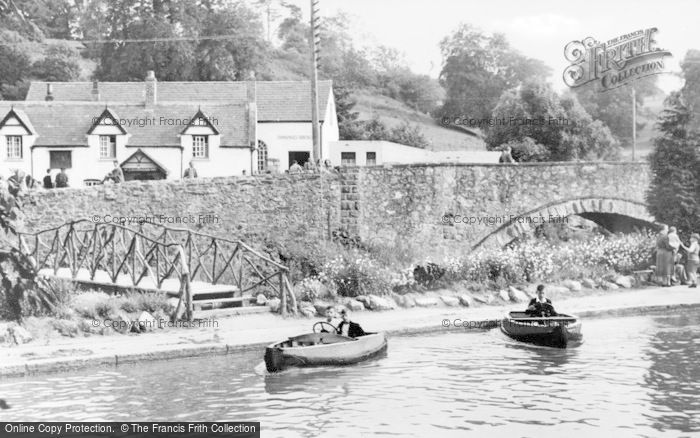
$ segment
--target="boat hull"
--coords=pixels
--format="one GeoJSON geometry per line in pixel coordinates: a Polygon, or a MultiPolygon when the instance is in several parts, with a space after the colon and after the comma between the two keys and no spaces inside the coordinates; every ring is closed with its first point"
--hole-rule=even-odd
{"type": "Polygon", "coordinates": [[[570,341],[577,341],[581,339],[581,322],[577,317],[569,315],[561,315],[557,317],[547,318],[530,318],[522,312],[511,312],[503,319],[500,327],[502,332],[511,338],[517,341],[558,348],[566,348],[570,341]]]}
{"type": "Polygon", "coordinates": [[[367,360],[378,355],[386,350],[388,345],[385,333],[374,333],[356,338],[351,338],[329,333],[309,333],[267,346],[265,354],[265,362],[268,372],[277,372],[292,367],[331,366],[339,366],[353,364],[367,360]]]}

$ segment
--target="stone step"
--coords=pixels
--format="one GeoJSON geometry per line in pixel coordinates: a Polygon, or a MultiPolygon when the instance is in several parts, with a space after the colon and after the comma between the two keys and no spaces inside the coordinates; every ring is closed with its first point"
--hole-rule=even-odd
{"type": "Polygon", "coordinates": [[[267,306],[245,306],[243,307],[232,307],[203,310],[195,310],[192,316],[196,319],[207,319],[222,316],[233,316],[264,313],[269,313],[271,309],[267,306]]]}
{"type": "Polygon", "coordinates": [[[200,300],[193,300],[193,305],[202,307],[203,306],[209,306],[207,305],[215,306],[220,304],[239,303],[243,306],[249,301],[253,300],[255,298],[248,296],[242,297],[233,297],[212,299],[200,300]]]}

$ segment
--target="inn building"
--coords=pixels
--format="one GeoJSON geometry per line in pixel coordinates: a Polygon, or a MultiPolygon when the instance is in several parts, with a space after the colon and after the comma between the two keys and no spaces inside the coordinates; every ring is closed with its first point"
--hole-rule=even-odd
{"type": "MultiPolygon", "coordinates": [[[[14,170],[21,170],[40,180],[50,168],[53,174],[61,168],[66,168],[72,186],[92,185],[102,180],[117,160],[128,180],[179,179],[192,161],[200,177],[228,176],[287,170],[294,160],[303,165],[312,154],[310,84],[303,81],[191,82],[159,82],[150,71],[142,82],[32,82],[25,101],[0,101],[0,174],[7,177],[14,170]]],[[[331,158],[330,145],[338,140],[338,125],[331,81],[319,81],[320,136],[322,158],[331,158]]]]}

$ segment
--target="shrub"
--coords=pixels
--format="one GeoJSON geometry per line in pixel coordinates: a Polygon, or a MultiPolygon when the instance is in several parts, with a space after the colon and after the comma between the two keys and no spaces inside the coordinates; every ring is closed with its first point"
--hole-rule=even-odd
{"type": "Polygon", "coordinates": [[[333,259],[324,266],[323,271],[329,279],[335,286],[339,295],[349,297],[354,297],[359,295],[374,294],[389,294],[391,290],[390,272],[386,268],[382,268],[365,253],[357,251],[353,251],[333,259]]]}
{"type": "Polygon", "coordinates": [[[117,312],[116,300],[105,293],[104,292],[86,292],[75,296],[71,303],[71,307],[80,315],[88,319],[95,319],[107,317],[117,312]]]}

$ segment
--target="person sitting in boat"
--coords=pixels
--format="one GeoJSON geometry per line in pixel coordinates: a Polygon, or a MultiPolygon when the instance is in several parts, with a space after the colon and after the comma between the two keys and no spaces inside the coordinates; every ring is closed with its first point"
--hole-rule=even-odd
{"type": "MultiPolygon", "coordinates": [[[[325,314],[326,318],[325,322],[330,325],[334,327],[336,327],[333,320],[337,317],[336,307],[332,306],[327,306],[325,310],[325,314]]],[[[330,331],[326,330],[327,325],[324,324],[321,328],[321,333],[330,333],[328,332],[330,331]]]]}
{"type": "Polygon", "coordinates": [[[552,304],[551,300],[545,297],[545,285],[538,285],[537,290],[537,297],[532,299],[529,303],[526,313],[531,316],[536,317],[548,317],[557,316],[557,313],[554,308],[552,304]]]}
{"type": "Polygon", "coordinates": [[[348,337],[354,338],[366,335],[364,331],[360,325],[354,322],[350,321],[350,312],[345,309],[341,311],[341,315],[342,321],[338,326],[338,334],[348,337]]]}

